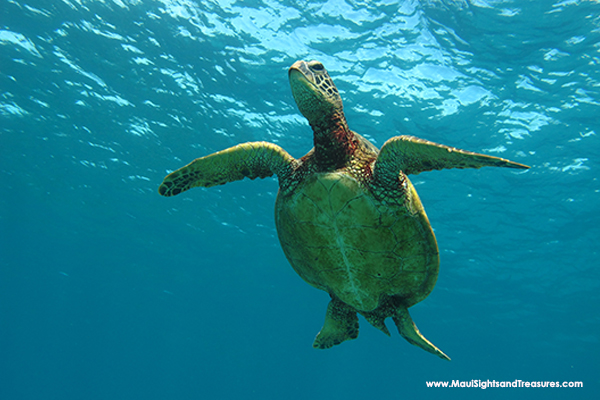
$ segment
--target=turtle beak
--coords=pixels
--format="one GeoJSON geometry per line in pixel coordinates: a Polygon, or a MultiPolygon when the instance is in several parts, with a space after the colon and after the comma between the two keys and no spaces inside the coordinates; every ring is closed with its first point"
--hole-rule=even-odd
{"type": "Polygon", "coordinates": [[[298,60],[289,69],[288,74],[290,81],[294,80],[296,81],[300,81],[304,80],[311,83],[313,85],[317,84],[313,72],[308,68],[308,63],[302,60],[298,60]]]}
{"type": "Polygon", "coordinates": [[[288,72],[288,75],[291,75],[293,71],[298,72],[299,72],[303,75],[312,75],[312,73],[308,67],[308,64],[305,62],[307,61],[299,60],[294,63],[293,63],[288,72]]]}

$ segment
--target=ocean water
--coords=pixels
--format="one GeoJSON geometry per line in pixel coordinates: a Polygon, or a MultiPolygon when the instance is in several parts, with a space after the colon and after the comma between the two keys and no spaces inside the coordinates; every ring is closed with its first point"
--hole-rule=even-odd
{"type": "Polygon", "coordinates": [[[600,392],[600,279],[598,253],[600,190],[600,3],[586,0],[347,1],[35,0],[0,0],[0,399],[346,399],[387,398],[591,399],[600,392]],[[530,165],[528,172],[498,169],[435,171],[412,176],[436,234],[441,254],[440,276],[433,294],[410,310],[422,333],[453,359],[448,363],[409,344],[394,331],[389,339],[361,318],[360,338],[324,351],[312,349],[312,340],[322,325],[329,295],[310,287],[295,274],[280,249],[272,216],[278,180],[242,181],[164,199],[156,191],[164,176],[195,158],[247,141],[265,140],[279,144],[297,158],[312,148],[311,130],[295,106],[287,79],[287,68],[298,59],[322,61],[340,90],[349,126],[380,146],[391,136],[407,134],[473,151],[483,152],[530,165]],[[582,382],[583,388],[427,388],[427,381],[582,382]]]}

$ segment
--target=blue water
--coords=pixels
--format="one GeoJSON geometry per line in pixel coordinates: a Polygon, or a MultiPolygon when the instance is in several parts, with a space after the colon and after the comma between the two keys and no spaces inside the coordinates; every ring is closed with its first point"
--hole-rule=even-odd
{"type": "Polygon", "coordinates": [[[591,399],[600,392],[600,280],[598,254],[600,187],[600,5],[597,1],[497,0],[447,1],[258,1],[0,0],[0,399],[347,399],[388,398],[591,399]],[[297,158],[312,148],[311,131],[294,104],[287,80],[287,68],[298,59],[323,61],[341,92],[350,127],[380,146],[391,136],[406,134],[531,165],[529,172],[493,168],[429,172],[412,177],[439,241],[442,262],[437,286],[429,297],[410,310],[422,333],[453,359],[448,363],[407,343],[394,331],[390,339],[362,320],[359,338],[323,352],[310,347],[323,322],[329,295],[307,285],[292,270],[279,247],[273,219],[277,179],[247,180],[209,189],[195,189],[174,198],[161,198],[156,190],[165,175],[194,159],[241,142],[261,140],[276,142],[297,158]],[[426,388],[426,380],[581,381],[584,388],[426,388]]]}

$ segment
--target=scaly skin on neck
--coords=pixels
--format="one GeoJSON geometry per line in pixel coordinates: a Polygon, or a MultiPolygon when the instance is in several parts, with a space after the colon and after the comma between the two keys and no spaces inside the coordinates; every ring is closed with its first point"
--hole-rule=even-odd
{"type": "Polygon", "coordinates": [[[336,169],[344,166],[350,160],[355,148],[354,140],[354,135],[349,129],[342,110],[331,114],[327,120],[311,121],[310,124],[313,130],[314,136],[314,144],[316,159],[319,165],[325,170],[336,169]]]}

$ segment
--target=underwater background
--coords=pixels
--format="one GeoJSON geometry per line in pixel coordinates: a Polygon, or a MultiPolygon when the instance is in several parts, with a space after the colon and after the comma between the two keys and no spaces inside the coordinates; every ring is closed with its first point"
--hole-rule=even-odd
{"type": "Polygon", "coordinates": [[[18,0],[0,1],[0,399],[346,399],[387,398],[592,399],[600,393],[600,278],[598,257],[600,230],[600,3],[581,0],[364,1],[18,0]],[[312,147],[312,132],[293,101],[286,71],[296,59],[322,61],[340,90],[350,127],[380,147],[391,136],[408,134],[451,146],[507,158],[533,167],[527,171],[494,168],[437,171],[411,176],[437,236],[441,257],[440,276],[431,296],[410,310],[422,333],[453,359],[448,363],[404,341],[394,329],[389,339],[362,319],[359,338],[324,351],[310,347],[321,327],[329,297],[299,279],[282,254],[274,227],[273,208],[278,187],[276,178],[237,182],[207,189],[195,189],[174,198],[162,198],[156,190],[165,175],[196,158],[243,142],[263,140],[277,143],[298,159],[312,147]],[[581,381],[584,388],[427,388],[426,381],[581,381]]]}

